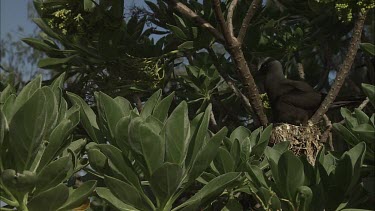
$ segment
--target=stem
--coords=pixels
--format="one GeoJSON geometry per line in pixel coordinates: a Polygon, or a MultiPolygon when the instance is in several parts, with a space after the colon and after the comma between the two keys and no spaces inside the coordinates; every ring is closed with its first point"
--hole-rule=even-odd
{"type": "Polygon", "coordinates": [[[338,94],[345,80],[348,75],[355,58],[359,45],[361,38],[363,28],[366,17],[367,11],[363,12],[365,13],[360,12],[355,24],[353,31],[353,36],[350,41],[349,48],[344,61],[332,86],[326,97],[323,102],[318,109],[311,118],[310,121],[314,123],[318,123],[322,117],[328,110],[330,106],[334,101],[338,94]]]}
{"type": "Polygon", "coordinates": [[[0,201],[2,201],[9,205],[14,207],[18,207],[19,205],[20,204],[16,201],[10,200],[2,196],[0,196],[0,201]]]}

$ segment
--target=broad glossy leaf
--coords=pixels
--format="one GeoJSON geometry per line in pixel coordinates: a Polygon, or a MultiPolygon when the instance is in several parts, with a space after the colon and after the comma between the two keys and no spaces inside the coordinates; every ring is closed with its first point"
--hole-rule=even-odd
{"type": "Polygon", "coordinates": [[[142,116],[140,117],[146,118],[151,115],[155,108],[159,102],[161,97],[162,91],[160,90],[158,90],[148,99],[146,103],[145,103],[140,115],[142,116]]]}
{"type": "Polygon", "coordinates": [[[88,157],[90,165],[94,170],[98,172],[103,174],[105,172],[103,172],[107,163],[107,157],[98,149],[89,149],[87,155],[88,153],[88,157]]]}
{"type": "MultiPolygon", "coordinates": [[[[29,98],[41,87],[42,76],[40,75],[38,75],[38,76],[26,85],[21,91],[18,95],[13,105],[12,106],[12,114],[16,113],[22,106],[22,105],[26,103],[29,98]]],[[[6,118],[10,120],[12,119],[12,115],[8,117],[6,118]]]]}
{"type": "Polygon", "coordinates": [[[361,110],[357,108],[355,108],[355,115],[357,119],[359,124],[365,124],[369,123],[369,117],[361,110]]]}
{"type": "Polygon", "coordinates": [[[139,211],[136,208],[123,202],[114,195],[113,194],[108,188],[98,187],[97,189],[96,187],[96,192],[99,196],[110,204],[117,209],[121,211],[139,211]]]}
{"type": "Polygon", "coordinates": [[[274,179],[276,183],[279,183],[279,179],[278,166],[279,159],[282,153],[269,147],[266,147],[265,151],[265,155],[267,159],[271,169],[273,179],[274,179]]]}
{"type": "Polygon", "coordinates": [[[134,171],[130,162],[124,158],[120,150],[115,147],[111,145],[104,144],[100,144],[95,146],[109,159],[122,175],[124,179],[126,179],[128,183],[140,190],[141,189],[139,180],[137,175],[134,171]]]}
{"type": "Polygon", "coordinates": [[[24,170],[28,165],[30,165],[41,142],[44,134],[47,130],[48,116],[49,114],[46,96],[42,90],[40,89],[15,113],[12,120],[10,124],[9,134],[11,143],[10,148],[14,158],[17,170],[20,171],[24,170]]]}
{"type": "Polygon", "coordinates": [[[240,175],[240,173],[235,172],[231,172],[219,176],[212,180],[195,194],[195,195],[188,200],[182,204],[177,207],[182,208],[184,209],[182,210],[195,210],[191,208],[193,208],[197,209],[197,204],[198,205],[202,204],[211,199],[213,199],[223,192],[225,188],[237,179],[240,175]]]}
{"type": "Polygon", "coordinates": [[[269,142],[270,137],[272,132],[272,124],[265,128],[265,130],[261,133],[260,138],[257,144],[253,147],[252,152],[254,154],[259,157],[263,155],[264,151],[267,146],[269,142]]]}
{"type": "Polygon", "coordinates": [[[38,67],[41,68],[47,69],[57,67],[55,66],[60,66],[66,64],[67,64],[76,57],[74,54],[73,56],[62,58],[48,58],[40,59],[38,63],[38,67]]]}
{"type": "Polygon", "coordinates": [[[366,144],[363,142],[361,142],[354,147],[348,151],[346,152],[350,157],[353,175],[352,175],[350,184],[348,188],[349,191],[353,189],[357,183],[360,178],[362,164],[363,164],[364,157],[366,149],[366,144]]]}
{"type": "Polygon", "coordinates": [[[360,48],[367,53],[373,56],[375,56],[375,45],[370,43],[360,43],[360,48]]]}
{"type": "Polygon", "coordinates": [[[347,125],[351,128],[357,125],[358,125],[358,120],[354,117],[353,116],[349,110],[345,108],[341,108],[340,110],[341,114],[344,118],[347,125]]]}
{"type": "Polygon", "coordinates": [[[153,173],[149,181],[152,189],[158,200],[163,204],[167,202],[170,198],[176,192],[180,185],[182,178],[183,169],[178,165],[173,163],[165,163],[153,173]]]}
{"type": "Polygon", "coordinates": [[[87,181],[84,183],[72,192],[69,196],[69,197],[65,203],[59,210],[71,210],[83,204],[88,198],[94,190],[96,186],[97,182],[98,181],[87,181]]]}
{"type": "Polygon", "coordinates": [[[188,178],[190,182],[194,181],[209,165],[216,155],[221,142],[226,135],[227,133],[227,128],[224,127],[210,139],[207,143],[199,152],[193,164],[189,174],[189,178],[188,178]]]}
{"type": "Polygon", "coordinates": [[[333,126],[333,127],[338,133],[346,142],[352,146],[354,146],[360,142],[360,140],[350,131],[345,127],[342,125],[338,123],[334,123],[333,126]]]}
{"type": "Polygon", "coordinates": [[[107,186],[116,197],[126,204],[133,206],[138,209],[143,210],[150,210],[146,203],[143,199],[139,191],[134,187],[122,181],[112,177],[107,176],[106,175],[104,179],[107,186]]]}
{"type": "Polygon", "coordinates": [[[79,105],[81,109],[80,112],[80,118],[82,122],[82,124],[86,132],[87,132],[91,139],[97,143],[103,142],[101,139],[100,141],[97,135],[99,128],[96,119],[96,115],[90,107],[77,95],[73,93],[67,92],[67,94],[72,103],[79,105]]]}
{"type": "Polygon", "coordinates": [[[193,120],[191,123],[191,129],[188,153],[186,158],[185,165],[186,166],[191,166],[194,161],[195,160],[198,153],[201,149],[205,142],[205,140],[208,128],[210,115],[212,110],[212,106],[210,104],[206,109],[203,115],[199,115],[195,118],[193,120]]]}
{"type": "Polygon", "coordinates": [[[31,211],[55,211],[65,203],[69,196],[69,191],[68,187],[63,184],[62,184],[57,185],[57,186],[47,190],[39,194],[32,198],[32,199],[27,205],[28,209],[31,211]]]}
{"type": "Polygon", "coordinates": [[[115,137],[117,146],[123,151],[125,152],[129,150],[130,148],[129,142],[128,127],[130,123],[131,119],[130,115],[125,117],[122,117],[118,122],[116,126],[116,128],[115,137]]]}
{"type": "Polygon", "coordinates": [[[125,114],[119,104],[113,99],[109,96],[101,92],[97,93],[96,92],[96,96],[97,104],[98,108],[99,118],[105,126],[109,133],[109,140],[113,140],[114,141],[116,126],[118,122],[125,114]]]}
{"type": "Polygon", "coordinates": [[[165,139],[165,148],[166,156],[165,161],[172,163],[181,164],[184,162],[189,145],[190,125],[188,114],[187,103],[183,101],[183,102],[179,104],[171,114],[166,122],[162,133],[165,139]]]}
{"type": "Polygon", "coordinates": [[[13,87],[9,84],[8,84],[3,91],[0,92],[0,106],[2,106],[10,95],[15,93],[15,91],[13,87]]]}
{"type": "Polygon", "coordinates": [[[171,104],[173,100],[175,94],[173,91],[172,93],[160,101],[156,106],[153,112],[153,116],[155,117],[162,122],[165,122],[168,116],[168,112],[171,104]]]}
{"type": "Polygon", "coordinates": [[[375,133],[375,129],[372,125],[368,124],[364,123],[366,124],[360,124],[354,127],[353,128],[352,130],[358,134],[360,138],[370,144],[373,144],[374,142],[375,133]]]}
{"type": "Polygon", "coordinates": [[[49,189],[54,187],[63,182],[63,181],[68,175],[69,171],[72,167],[72,163],[70,158],[69,156],[65,156],[54,161],[49,164],[44,168],[42,170],[38,175],[38,180],[36,186],[36,192],[38,193],[49,189]]]}
{"type": "Polygon", "coordinates": [[[305,177],[303,164],[298,157],[296,157],[291,151],[287,151],[281,155],[278,164],[278,169],[279,183],[277,183],[278,187],[280,187],[280,190],[284,196],[285,197],[291,201],[295,199],[297,192],[297,190],[299,187],[304,185],[305,177]]]}
{"type": "Polygon", "coordinates": [[[251,135],[251,131],[246,128],[242,126],[238,127],[232,132],[230,136],[230,140],[233,141],[236,139],[238,139],[240,142],[241,143],[246,137],[250,137],[251,135]]]}
{"type": "Polygon", "coordinates": [[[236,139],[233,143],[230,150],[231,157],[232,157],[235,163],[235,166],[237,166],[240,161],[240,151],[241,149],[240,144],[238,139],[236,139]]]}
{"type": "Polygon", "coordinates": [[[225,174],[223,173],[233,172],[235,167],[234,165],[235,163],[234,159],[232,158],[230,153],[224,148],[223,147],[219,147],[219,149],[214,161],[215,166],[220,173],[225,174]]]}
{"type": "Polygon", "coordinates": [[[297,203],[298,210],[305,211],[306,211],[310,210],[310,206],[313,198],[313,193],[311,189],[309,187],[305,186],[302,186],[297,189],[296,203],[297,203]]]}
{"type": "Polygon", "coordinates": [[[252,165],[251,165],[249,169],[248,176],[249,180],[259,189],[261,187],[268,187],[268,186],[265,179],[263,172],[258,166],[252,165]]]}
{"type": "Polygon", "coordinates": [[[362,88],[364,92],[369,99],[375,109],[375,87],[374,85],[366,84],[363,83],[362,86],[362,88]]]}
{"type": "Polygon", "coordinates": [[[167,23],[167,27],[171,30],[176,37],[182,40],[187,40],[188,38],[186,34],[178,27],[173,25],[171,25],[167,23]]]}

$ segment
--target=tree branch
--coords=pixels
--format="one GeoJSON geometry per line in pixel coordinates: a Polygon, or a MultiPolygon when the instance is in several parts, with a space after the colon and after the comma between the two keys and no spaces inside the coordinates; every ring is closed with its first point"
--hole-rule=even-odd
{"type": "Polygon", "coordinates": [[[217,19],[222,29],[225,40],[225,48],[229,53],[239,72],[241,80],[244,86],[246,93],[251,105],[254,110],[257,117],[262,125],[265,126],[268,124],[268,120],[263,110],[263,107],[259,92],[249,68],[246,61],[242,50],[241,45],[236,38],[231,36],[229,29],[225,23],[225,20],[221,9],[219,0],[213,0],[213,8],[217,19]]]}
{"type": "Polygon", "coordinates": [[[218,71],[229,87],[233,92],[243,103],[245,107],[249,112],[253,112],[253,110],[248,99],[235,85],[235,81],[231,79],[227,73],[225,72],[220,64],[216,55],[212,48],[208,47],[210,48],[207,48],[208,51],[210,56],[214,59],[213,60],[214,65],[218,71]]]}
{"type": "Polygon", "coordinates": [[[363,13],[360,13],[355,23],[353,31],[353,36],[350,41],[349,48],[344,61],[329,92],[317,111],[314,114],[310,120],[314,123],[318,123],[321,118],[328,110],[330,106],[334,101],[340,90],[350,70],[356,55],[358,49],[365,20],[367,11],[363,13]]]}
{"type": "Polygon", "coordinates": [[[228,9],[227,20],[228,29],[231,37],[234,37],[233,22],[233,15],[235,7],[237,6],[238,0],[232,0],[232,1],[228,9]]]}
{"type": "Polygon", "coordinates": [[[201,27],[209,31],[218,41],[219,42],[224,43],[224,38],[222,34],[208,22],[201,17],[185,5],[175,0],[165,0],[168,4],[170,6],[175,10],[179,12],[184,16],[192,20],[196,24],[201,27]]]}
{"type": "Polygon", "coordinates": [[[242,44],[246,34],[248,28],[251,20],[255,14],[259,6],[261,5],[262,1],[260,0],[253,0],[248,10],[247,11],[246,15],[243,21],[237,38],[238,42],[242,44]]]}

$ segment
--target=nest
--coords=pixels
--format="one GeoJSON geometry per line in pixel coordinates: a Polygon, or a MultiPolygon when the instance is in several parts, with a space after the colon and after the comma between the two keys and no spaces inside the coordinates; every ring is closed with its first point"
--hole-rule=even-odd
{"type": "Polygon", "coordinates": [[[323,145],[319,142],[321,135],[320,129],[316,125],[310,124],[306,126],[298,126],[284,123],[273,128],[272,134],[270,140],[271,144],[276,144],[285,141],[289,141],[290,143],[289,148],[294,154],[298,156],[302,155],[306,155],[307,159],[310,164],[314,165],[315,163],[316,156],[319,151],[323,145]]]}

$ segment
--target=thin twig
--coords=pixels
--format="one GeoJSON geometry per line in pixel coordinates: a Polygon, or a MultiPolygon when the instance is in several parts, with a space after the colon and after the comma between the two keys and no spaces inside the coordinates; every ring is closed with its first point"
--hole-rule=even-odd
{"type": "Polygon", "coordinates": [[[327,95],[323,102],[318,109],[310,119],[314,123],[318,123],[321,118],[328,110],[330,106],[334,101],[340,90],[350,70],[355,58],[359,45],[361,38],[362,33],[364,24],[366,17],[367,11],[363,13],[360,11],[358,18],[355,23],[353,31],[353,36],[350,42],[347,54],[343,63],[330,90],[327,95]]]}
{"type": "Polygon", "coordinates": [[[175,10],[179,12],[183,15],[190,19],[194,22],[199,26],[209,31],[218,41],[219,42],[224,43],[224,38],[222,34],[208,22],[201,17],[185,5],[175,0],[166,0],[167,3],[175,10]]]}
{"type": "Polygon", "coordinates": [[[250,6],[242,23],[237,39],[239,43],[243,43],[243,41],[245,37],[247,30],[250,24],[250,22],[253,17],[258,9],[258,8],[261,4],[262,1],[260,0],[253,0],[253,1],[250,6]]]}
{"type": "Polygon", "coordinates": [[[324,132],[321,136],[320,142],[324,143],[328,140],[327,139],[329,140],[329,145],[332,152],[334,149],[332,141],[332,139],[330,139],[331,135],[332,124],[327,115],[325,114],[324,113],[323,118],[325,121],[326,126],[326,130],[324,132]]]}
{"type": "Polygon", "coordinates": [[[299,75],[300,78],[304,80],[305,79],[305,75],[304,68],[302,64],[303,63],[297,63],[297,68],[299,75]]]}

